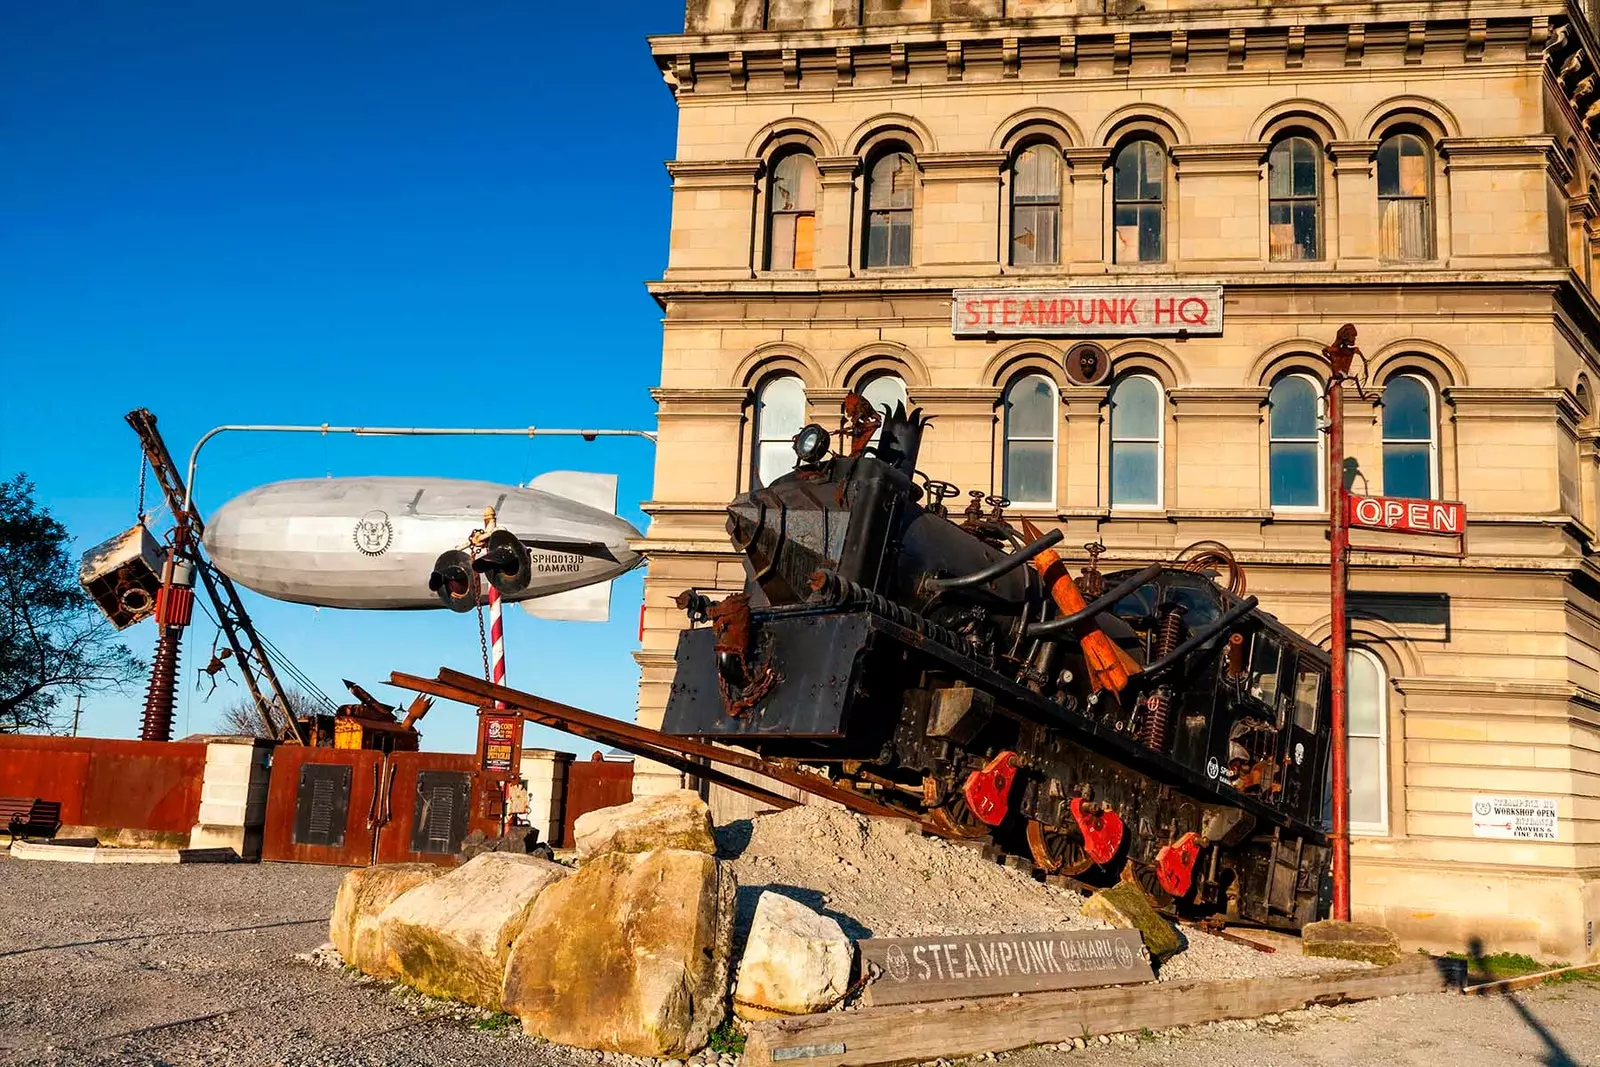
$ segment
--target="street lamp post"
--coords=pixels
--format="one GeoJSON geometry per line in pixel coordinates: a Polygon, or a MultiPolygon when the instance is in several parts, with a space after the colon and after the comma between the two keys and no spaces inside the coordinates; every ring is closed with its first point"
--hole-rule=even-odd
{"type": "Polygon", "coordinates": [[[1333,919],[1350,921],[1349,797],[1347,667],[1347,603],[1349,536],[1344,471],[1345,456],[1343,394],[1355,354],[1359,354],[1356,328],[1348,323],[1339,330],[1335,341],[1322,352],[1332,371],[1327,391],[1328,445],[1327,491],[1330,511],[1331,653],[1332,826],[1333,864],[1333,919]]]}

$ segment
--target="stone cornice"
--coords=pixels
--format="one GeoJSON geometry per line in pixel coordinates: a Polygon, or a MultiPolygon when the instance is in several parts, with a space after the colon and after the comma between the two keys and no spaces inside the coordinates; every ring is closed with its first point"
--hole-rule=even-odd
{"type": "Polygon", "coordinates": [[[665,165],[675,188],[722,188],[753,189],[764,162],[759,159],[735,159],[714,161],[669,161],[665,165]]]}
{"type": "Polygon", "coordinates": [[[924,182],[984,180],[997,180],[1008,158],[1005,152],[943,152],[939,153],[924,153],[916,157],[922,170],[924,182]]]}
{"type": "Polygon", "coordinates": [[[1516,420],[1549,419],[1562,407],[1572,405],[1564,389],[1523,389],[1455,386],[1441,390],[1444,397],[1455,409],[1454,417],[1457,421],[1474,420],[1512,419],[1516,420]]]}
{"type": "Polygon", "coordinates": [[[1170,150],[1177,167],[1176,174],[1180,181],[1185,175],[1210,174],[1255,174],[1271,147],[1266,143],[1179,145],[1170,150]]]}
{"type": "Polygon", "coordinates": [[[1222,387],[1180,387],[1168,391],[1168,397],[1173,406],[1173,417],[1177,419],[1208,418],[1257,418],[1263,405],[1267,402],[1269,390],[1261,387],[1232,388],[1222,387]]]}
{"type": "Polygon", "coordinates": [[[1477,169],[1496,170],[1549,168],[1561,177],[1558,182],[1563,185],[1570,181],[1572,169],[1552,136],[1489,138],[1463,137],[1445,138],[1439,141],[1438,147],[1449,171],[1477,169]]]}
{"type": "Polygon", "coordinates": [[[658,406],[658,419],[689,417],[738,417],[750,395],[748,390],[737,388],[698,388],[686,389],[658,387],[650,391],[658,406]]]}
{"type": "Polygon", "coordinates": [[[853,179],[862,164],[861,158],[853,155],[846,156],[817,156],[816,161],[820,182],[824,184],[847,183],[853,179]]]}

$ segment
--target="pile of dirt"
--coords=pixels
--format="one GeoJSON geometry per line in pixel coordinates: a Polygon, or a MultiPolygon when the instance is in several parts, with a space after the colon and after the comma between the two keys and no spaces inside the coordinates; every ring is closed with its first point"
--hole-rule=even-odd
{"type": "MultiPolygon", "coordinates": [[[[773,889],[838,920],[847,934],[856,939],[1103,928],[1104,924],[1082,914],[1082,897],[1076,891],[1045,885],[1027,873],[996,863],[972,847],[919,834],[906,823],[867,818],[832,805],[803,805],[778,813],[718,828],[719,850],[732,864],[740,887],[736,942],[741,944],[761,892],[773,889]]],[[[1351,968],[1349,963],[1309,958],[1290,952],[1265,953],[1185,927],[1188,947],[1160,969],[1163,982],[1304,974],[1351,968]]]]}

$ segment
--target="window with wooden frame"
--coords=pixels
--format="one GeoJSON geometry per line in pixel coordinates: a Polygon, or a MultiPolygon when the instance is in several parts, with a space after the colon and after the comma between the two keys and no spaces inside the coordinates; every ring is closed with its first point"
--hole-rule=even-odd
{"type": "Polygon", "coordinates": [[[1161,143],[1147,139],[1130,141],[1116,155],[1113,167],[1113,263],[1157,263],[1165,260],[1165,194],[1167,154],[1161,143]]]}
{"type": "Polygon", "coordinates": [[[1321,222],[1322,152],[1316,141],[1302,135],[1292,135],[1277,142],[1270,151],[1268,163],[1269,211],[1269,258],[1276,262],[1317,260],[1322,258],[1321,222]]]}
{"type": "Polygon", "coordinates": [[[909,152],[895,150],[877,157],[868,170],[863,261],[866,268],[909,267],[912,262],[912,237],[915,197],[916,162],[909,152]]]}
{"type": "Polygon", "coordinates": [[[1420,135],[1410,132],[1394,133],[1382,142],[1378,151],[1377,163],[1380,216],[1380,257],[1390,261],[1423,261],[1433,258],[1433,158],[1431,148],[1420,135]]]}
{"type": "Polygon", "coordinates": [[[815,158],[807,152],[795,151],[782,156],[773,167],[768,187],[768,220],[766,270],[813,270],[814,262],[818,176],[815,158]]]}
{"type": "Polygon", "coordinates": [[[1025,147],[1014,159],[1011,174],[1011,263],[1017,266],[1058,265],[1060,260],[1062,157],[1055,145],[1047,142],[1038,142],[1025,147]]]}

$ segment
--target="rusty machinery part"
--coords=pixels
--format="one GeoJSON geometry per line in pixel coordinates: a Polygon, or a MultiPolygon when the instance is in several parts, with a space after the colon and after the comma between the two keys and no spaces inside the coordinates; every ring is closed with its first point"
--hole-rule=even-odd
{"type": "Polygon", "coordinates": [[[716,652],[720,691],[727,715],[740,719],[763,700],[781,678],[769,665],[756,666],[751,659],[751,629],[749,599],[746,594],[738,593],[708,607],[707,615],[716,638],[716,652]]]}
{"type": "MultiPolygon", "coordinates": [[[[930,492],[915,463],[924,424],[890,412],[878,447],[775,480],[728,503],[728,529],[734,549],[745,556],[749,635],[746,656],[784,675],[762,696],[760,717],[727,715],[717,634],[705,626],[682,631],[662,732],[688,743],[737,747],[788,775],[824,767],[840,793],[881,804],[942,834],[979,840],[1045,870],[1100,883],[1124,873],[1160,899],[1194,914],[1231,913],[1242,921],[1293,931],[1326,912],[1318,891],[1332,855],[1322,816],[1330,741],[1324,684],[1314,727],[1276,726],[1277,700],[1236,681],[1242,661],[1271,662],[1280,675],[1329,672],[1327,655],[1230,590],[1243,583],[1222,546],[1199,544],[1181,561],[1098,575],[1106,592],[1089,598],[1038,529],[1005,521],[1004,504],[971,492],[966,513],[944,512],[945,492],[930,492]],[[1243,831],[1212,836],[1192,862],[1185,837],[1232,818],[1243,831]]],[[[688,595],[679,601],[692,614],[710,608],[688,595]]],[[[1091,576],[1104,564],[1097,546],[1089,548],[1091,576]]]]}
{"type": "Polygon", "coordinates": [[[180,656],[182,631],[179,627],[161,626],[151,672],[141,726],[140,741],[171,741],[175,698],[175,684],[180,656]]]}
{"type": "Polygon", "coordinates": [[[1193,573],[1203,574],[1218,568],[1226,569],[1228,576],[1226,587],[1229,593],[1236,597],[1243,597],[1247,591],[1247,580],[1243,568],[1227,545],[1215,540],[1202,540],[1187,546],[1176,557],[1176,564],[1193,573]]]}
{"type": "Polygon", "coordinates": [[[1098,541],[1085,544],[1084,549],[1089,558],[1087,564],[1081,571],[1077,583],[1085,600],[1094,600],[1104,595],[1106,588],[1104,576],[1099,566],[1099,559],[1106,550],[1106,546],[1098,541]]]}
{"type": "Polygon", "coordinates": [[[862,455],[883,424],[883,417],[864,396],[857,392],[851,392],[845,396],[842,406],[843,420],[842,434],[848,441],[848,454],[852,459],[862,455]]]}
{"type": "Polygon", "coordinates": [[[956,648],[965,647],[970,643],[966,637],[830,571],[816,571],[809,577],[810,603],[841,608],[860,608],[882,615],[912,630],[920,636],[929,637],[956,648]]]}
{"type": "Polygon", "coordinates": [[[1036,866],[1045,873],[1076,877],[1086,873],[1096,864],[1085,850],[1082,837],[1074,831],[1057,827],[1046,827],[1037,820],[1030,820],[1027,825],[1026,836],[1030,852],[1036,866]]]}
{"type": "Polygon", "coordinates": [[[924,477],[921,487],[927,502],[926,506],[931,513],[944,517],[948,515],[948,509],[943,502],[961,496],[961,490],[953,483],[924,477]]]}
{"type": "Polygon", "coordinates": [[[1157,878],[1165,892],[1175,899],[1180,900],[1188,896],[1193,886],[1193,876],[1195,867],[1205,843],[1198,833],[1186,832],[1177,842],[1160,849],[1155,865],[1157,878]]]}

